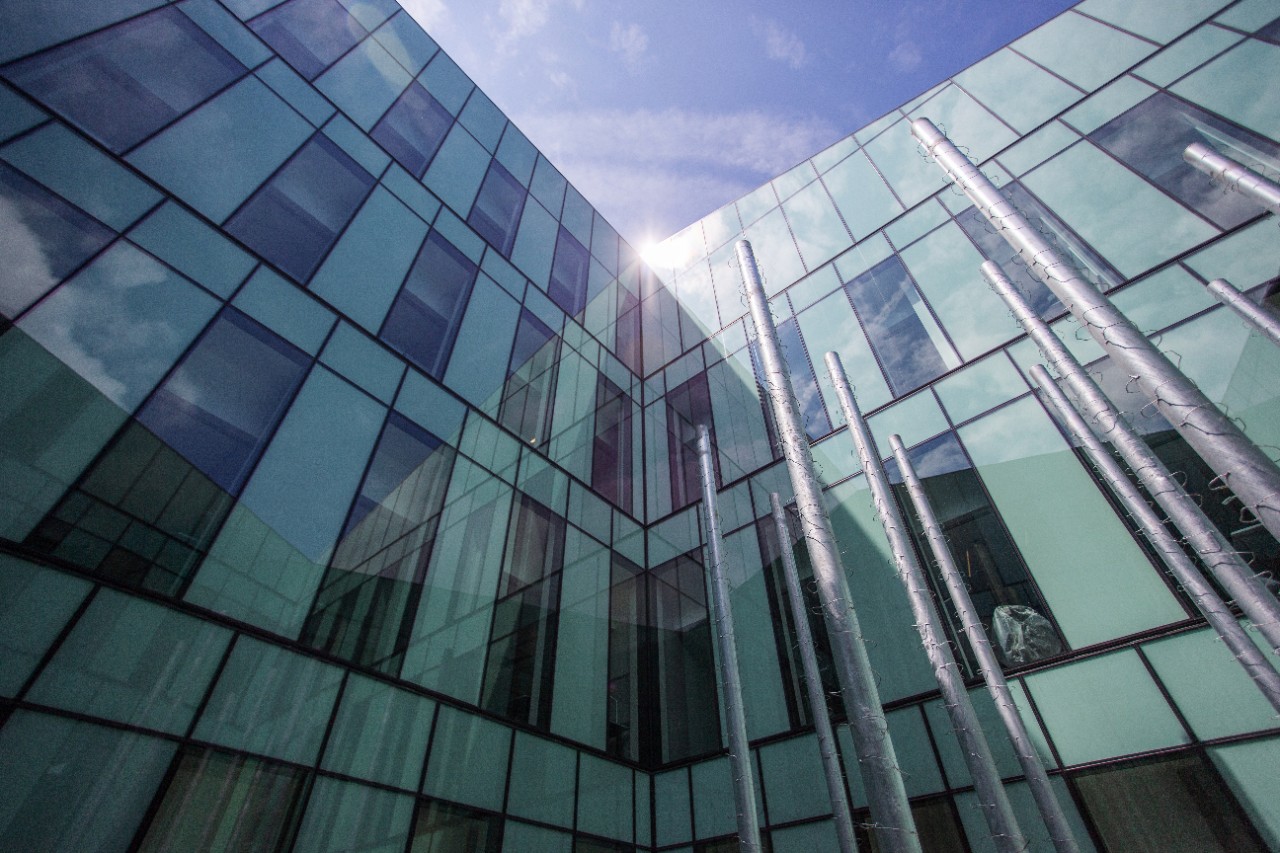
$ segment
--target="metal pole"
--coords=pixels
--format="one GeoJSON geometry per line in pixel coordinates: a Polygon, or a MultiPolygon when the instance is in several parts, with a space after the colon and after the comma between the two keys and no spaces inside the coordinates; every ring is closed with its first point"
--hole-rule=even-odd
{"type": "Polygon", "coordinates": [[[790,532],[781,500],[777,493],[770,493],[770,499],[773,519],[777,533],[785,583],[796,632],[808,700],[810,705],[834,817],[839,846],[842,853],[857,853],[858,849],[838,754],[836,740],[831,725],[808,618],[808,613],[801,590],[799,576],[792,549],[790,532]]]}
{"type": "Polygon", "coordinates": [[[923,143],[938,164],[1001,234],[1113,360],[1135,379],[1148,398],[1266,529],[1280,540],[1280,468],[1207,398],[1128,318],[1086,280],[1027,221],[995,187],[927,118],[912,121],[912,133],[923,143]]]}
{"type": "Polygon", "coordinates": [[[877,687],[822,494],[813,467],[812,458],[759,273],[749,241],[741,240],[735,246],[756,331],[766,390],[770,398],[830,639],[842,696],[879,845],[885,853],[921,853],[920,844],[877,687]]]}
{"type": "Polygon", "coordinates": [[[700,472],[711,578],[711,599],[722,672],[726,722],[728,726],[729,758],[732,770],[740,848],[743,853],[761,853],[762,849],[756,805],[755,787],[747,732],[733,621],[729,603],[729,588],[724,560],[722,536],[716,503],[715,478],[710,437],[707,425],[699,424],[697,428],[700,472]]]}
{"type": "Polygon", "coordinates": [[[1183,158],[1190,165],[1209,176],[1212,180],[1240,193],[1280,217],[1280,184],[1273,182],[1234,160],[1220,154],[1202,143],[1193,143],[1184,150],[1183,158]]]}
{"type": "Polygon", "coordinates": [[[920,519],[932,552],[984,678],[989,693],[993,700],[1055,849],[1059,853],[1079,853],[1080,848],[1015,703],[1002,670],[947,543],[943,532],[916,472],[898,442],[894,442],[893,449],[911,499],[920,519]]]}
{"type": "Polygon", "coordinates": [[[1280,316],[1265,306],[1252,301],[1224,279],[1215,279],[1208,282],[1207,288],[1217,300],[1239,315],[1249,326],[1260,333],[1275,345],[1280,346],[1280,316]]]}
{"type": "Polygon", "coordinates": [[[1112,443],[1146,489],[1195,549],[1203,563],[1228,592],[1275,650],[1280,654],[1280,603],[1260,578],[1228,542],[1101,390],[1076,359],[1042,319],[1031,308],[1022,294],[993,262],[986,261],[981,268],[990,285],[1003,299],[1049,363],[1065,381],[1076,398],[1083,414],[1097,424],[1102,435],[1112,443]]]}
{"type": "Polygon", "coordinates": [[[1030,372],[1060,421],[1077,439],[1111,490],[1139,524],[1145,536],[1159,554],[1175,580],[1187,591],[1195,605],[1276,711],[1280,713],[1280,675],[1249,637],[1218,594],[1195,567],[1159,517],[1078,412],[1072,407],[1066,395],[1042,365],[1033,365],[1030,372]]]}
{"type": "Polygon", "coordinates": [[[825,360],[858,453],[871,494],[893,554],[895,567],[907,594],[920,638],[931,665],[953,728],[976,789],[977,798],[997,850],[1003,853],[1023,853],[1027,845],[1015,816],[945,633],[924,573],[916,558],[874,440],[858,407],[838,355],[828,351],[825,360]]]}

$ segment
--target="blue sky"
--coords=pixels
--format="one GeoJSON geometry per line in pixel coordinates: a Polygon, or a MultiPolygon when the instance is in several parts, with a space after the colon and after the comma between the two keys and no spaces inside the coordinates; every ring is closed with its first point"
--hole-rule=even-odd
{"type": "Polygon", "coordinates": [[[671,234],[743,194],[1069,7],[1069,0],[805,0],[790,3],[651,0],[627,3],[605,0],[399,0],[453,58],[626,238],[638,247],[671,234]]]}

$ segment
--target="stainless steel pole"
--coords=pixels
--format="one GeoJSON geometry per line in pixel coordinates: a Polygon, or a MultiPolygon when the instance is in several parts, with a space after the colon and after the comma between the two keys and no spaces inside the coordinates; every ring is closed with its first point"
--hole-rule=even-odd
{"type": "Polygon", "coordinates": [[[920,519],[932,552],[984,678],[989,693],[995,704],[1055,850],[1059,853],[1079,853],[1080,848],[1011,694],[1003,672],[949,548],[944,534],[917,474],[896,436],[892,436],[891,442],[910,497],[920,519]]]}
{"type": "Polygon", "coordinates": [[[740,848],[743,853],[761,853],[762,849],[756,805],[754,777],[751,770],[751,758],[747,733],[734,627],[729,601],[729,588],[724,559],[721,529],[716,503],[716,488],[710,436],[707,426],[700,423],[697,427],[700,473],[711,579],[711,599],[723,679],[722,684],[729,744],[729,758],[732,772],[740,848]]]}
{"type": "Polygon", "coordinates": [[[807,695],[814,723],[841,853],[857,853],[858,849],[835,738],[831,725],[808,618],[808,612],[801,590],[798,571],[792,550],[790,531],[780,497],[772,492],[770,498],[773,518],[778,538],[784,578],[797,638],[807,695]]]}
{"type": "Polygon", "coordinates": [[[1030,306],[1023,295],[993,262],[987,260],[981,268],[989,283],[1011,309],[1015,317],[1035,342],[1048,362],[1064,380],[1077,399],[1083,415],[1097,423],[1104,438],[1110,440],[1146,489],[1195,549],[1203,563],[1228,592],[1275,650],[1280,654],[1280,603],[1260,578],[1228,542],[1101,390],[1077,360],[1030,306]]]}
{"type": "Polygon", "coordinates": [[[904,522],[894,500],[889,482],[874,440],[858,407],[838,355],[828,351],[825,360],[858,453],[871,495],[892,551],[896,570],[906,591],[921,641],[934,672],[947,712],[975,786],[977,798],[997,850],[1003,853],[1024,853],[1027,844],[1015,816],[945,633],[923,570],[916,559],[904,522]]]}
{"type": "Polygon", "coordinates": [[[735,244],[757,337],[766,387],[778,430],[830,639],[842,696],[879,845],[885,853],[921,853],[921,847],[870,662],[820,488],[790,380],[750,243],[744,239],[735,244]]]}
{"type": "Polygon", "coordinates": [[[1280,185],[1269,180],[1234,160],[1220,154],[1202,143],[1193,143],[1186,148],[1183,154],[1184,160],[1195,168],[1207,174],[1212,180],[1240,193],[1280,217],[1280,185]]]}
{"type": "Polygon", "coordinates": [[[975,205],[1115,362],[1131,375],[1164,416],[1268,531],[1280,539],[1280,468],[1207,398],[1133,323],[1085,279],[1027,221],[997,189],[927,118],[912,121],[912,133],[924,144],[937,163],[975,205]]]}
{"type": "Polygon", "coordinates": [[[1217,300],[1225,305],[1242,318],[1247,324],[1265,337],[1273,344],[1280,346],[1280,316],[1265,306],[1255,303],[1224,279],[1215,279],[1208,282],[1207,288],[1217,300]]]}
{"type": "Polygon", "coordinates": [[[1135,520],[1174,578],[1187,592],[1195,605],[1276,711],[1280,713],[1280,675],[1249,637],[1226,605],[1189,559],[1179,544],[1167,530],[1159,517],[1078,412],[1072,407],[1066,395],[1042,365],[1033,365],[1031,374],[1060,421],[1076,438],[1111,490],[1135,520]]]}

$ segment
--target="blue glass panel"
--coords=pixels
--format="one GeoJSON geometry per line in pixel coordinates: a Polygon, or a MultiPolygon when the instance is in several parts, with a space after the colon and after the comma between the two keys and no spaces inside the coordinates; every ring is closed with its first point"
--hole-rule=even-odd
{"type": "Polygon", "coordinates": [[[420,178],[443,141],[453,122],[452,115],[416,81],[409,86],[373,128],[370,135],[377,141],[414,176],[420,178]]]}
{"type": "Polygon", "coordinates": [[[47,115],[15,92],[11,87],[0,84],[0,141],[5,141],[47,120],[47,115]]]}
{"type": "Polygon", "coordinates": [[[250,23],[251,28],[307,79],[313,79],[345,53],[365,35],[365,31],[336,0],[291,0],[259,16],[250,23]]]}
{"type": "Polygon", "coordinates": [[[936,327],[901,261],[895,255],[848,282],[845,287],[896,396],[901,396],[945,372],[946,366],[930,334],[931,329],[936,327]]]}
{"type": "Polygon", "coordinates": [[[9,0],[5,4],[5,37],[0,42],[0,61],[8,61],[109,25],[165,4],[165,0],[122,0],[110,3],[85,3],[80,0],[9,0]]]}
{"type": "Polygon", "coordinates": [[[323,135],[316,135],[264,186],[229,220],[226,229],[297,280],[306,282],[372,186],[373,178],[351,158],[323,135]]]}
{"type": "Polygon", "coordinates": [[[123,152],[245,73],[244,66],[177,9],[165,8],[14,64],[5,70],[3,75],[116,152],[123,152]]]}
{"type": "Polygon", "coordinates": [[[0,312],[11,318],[29,306],[104,246],[113,236],[111,230],[0,162],[0,242],[6,259],[0,273],[0,312]]]}
{"type": "Polygon", "coordinates": [[[491,158],[486,149],[477,142],[462,125],[454,125],[423,178],[427,187],[454,210],[460,212],[469,210],[486,173],[491,158]]]}
{"type": "Polygon", "coordinates": [[[295,392],[309,363],[305,355],[236,310],[227,310],[220,316],[137,416],[142,423],[229,492],[237,492],[295,392]]]}
{"type": "Polygon", "coordinates": [[[273,58],[273,53],[236,18],[228,12],[218,0],[182,0],[177,6],[202,29],[211,36],[248,68],[253,68],[273,58]]]}
{"type": "Polygon", "coordinates": [[[129,232],[128,238],[224,298],[229,297],[255,266],[255,260],[225,237],[212,229],[174,203],[167,203],[129,232]]]}
{"type": "Polygon", "coordinates": [[[386,342],[404,354],[431,376],[438,379],[443,373],[461,317],[477,273],[477,266],[434,230],[427,238],[385,323],[381,335],[386,342]]]}
{"type": "Polygon", "coordinates": [[[506,117],[478,87],[473,92],[459,118],[462,123],[488,150],[493,151],[497,148],[507,122],[506,117]]]}
{"type": "Polygon", "coordinates": [[[256,69],[255,74],[273,90],[317,127],[324,123],[335,111],[334,107],[285,63],[277,58],[256,69]]]}
{"type": "Polygon", "coordinates": [[[385,48],[412,74],[417,74],[427,63],[439,49],[436,44],[413,19],[407,11],[400,10],[382,26],[375,30],[374,37],[385,48]]]}
{"type": "Polygon", "coordinates": [[[323,92],[358,125],[366,131],[371,128],[412,81],[411,75],[374,39],[370,38],[360,43],[317,80],[315,85],[323,92]]]}
{"type": "Polygon", "coordinates": [[[467,222],[505,256],[510,256],[526,197],[526,189],[501,165],[495,160],[490,167],[467,222]]]}
{"type": "Polygon", "coordinates": [[[563,311],[572,316],[579,315],[585,306],[589,269],[589,254],[585,247],[566,229],[562,227],[559,232],[548,290],[548,294],[563,311]]]}
{"type": "Polygon", "coordinates": [[[552,164],[544,157],[539,157],[530,186],[530,190],[536,198],[556,216],[560,215],[562,209],[567,186],[566,180],[552,164]]]}

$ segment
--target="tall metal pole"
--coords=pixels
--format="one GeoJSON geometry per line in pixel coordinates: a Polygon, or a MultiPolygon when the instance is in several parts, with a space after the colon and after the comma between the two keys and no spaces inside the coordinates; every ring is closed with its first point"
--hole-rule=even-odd
{"type": "Polygon", "coordinates": [[[1224,279],[1215,279],[1208,282],[1207,288],[1216,299],[1237,314],[1252,328],[1260,333],[1275,345],[1280,346],[1280,316],[1265,306],[1255,303],[1224,279]]]}
{"type": "Polygon", "coordinates": [[[766,387],[778,430],[830,639],[842,696],[879,845],[885,853],[921,853],[921,847],[880,698],[830,522],[814,470],[812,458],[755,259],[749,242],[741,239],[735,246],[756,331],[766,387]]]}
{"type": "Polygon", "coordinates": [[[1106,396],[1077,360],[1030,306],[1023,295],[994,262],[986,261],[981,268],[990,285],[1003,299],[1049,363],[1068,385],[1086,418],[1096,423],[1105,438],[1111,441],[1145,488],[1196,550],[1200,559],[1276,651],[1280,654],[1280,602],[1266,587],[1263,581],[1234,549],[1106,396]]]}
{"type": "Polygon", "coordinates": [[[825,360],[858,453],[871,494],[893,554],[895,568],[906,591],[921,641],[931,666],[967,766],[974,781],[978,801],[996,847],[1002,853],[1024,853],[1027,844],[1015,816],[944,630],[924,573],[916,558],[873,437],[856,402],[838,355],[828,351],[825,360]]]}
{"type": "Polygon", "coordinates": [[[831,725],[808,618],[808,612],[801,590],[799,576],[791,544],[791,537],[782,502],[777,493],[770,493],[770,499],[773,519],[777,533],[785,583],[796,632],[807,695],[812,714],[841,853],[857,853],[858,848],[852,818],[844,785],[836,740],[831,725]]]}
{"type": "Polygon", "coordinates": [[[724,561],[722,536],[717,508],[714,468],[709,429],[700,423],[697,427],[700,473],[711,578],[711,599],[723,679],[722,683],[729,740],[729,758],[732,770],[740,849],[744,853],[761,853],[762,849],[745,715],[734,628],[729,602],[729,588],[724,561]]]}
{"type": "Polygon", "coordinates": [[[944,534],[917,474],[896,435],[890,440],[910,497],[920,519],[932,552],[984,678],[989,693],[993,700],[1055,849],[1059,853],[1080,853],[1077,841],[1015,703],[1000,665],[946,541],[944,534]]]}
{"type": "Polygon", "coordinates": [[[1240,193],[1280,217],[1280,185],[1269,180],[1234,160],[1220,154],[1202,143],[1193,143],[1184,150],[1183,156],[1185,161],[1195,168],[1209,176],[1212,180],[1240,193]]]}
{"type": "Polygon", "coordinates": [[[1145,536],[1160,556],[1174,578],[1187,592],[1195,605],[1276,711],[1280,713],[1280,675],[1249,637],[1226,605],[1186,555],[1179,544],[1167,530],[1156,513],[1078,412],[1072,407],[1066,395],[1043,366],[1036,364],[1030,371],[1059,420],[1078,441],[1111,490],[1139,524],[1145,536]]]}
{"type": "Polygon", "coordinates": [[[1271,534],[1280,540],[1280,468],[1210,401],[1130,320],[1084,278],[1027,221],[991,183],[927,118],[912,121],[912,133],[924,144],[939,165],[1115,362],[1134,378],[1147,397],[1152,400],[1163,415],[1271,534]]]}

